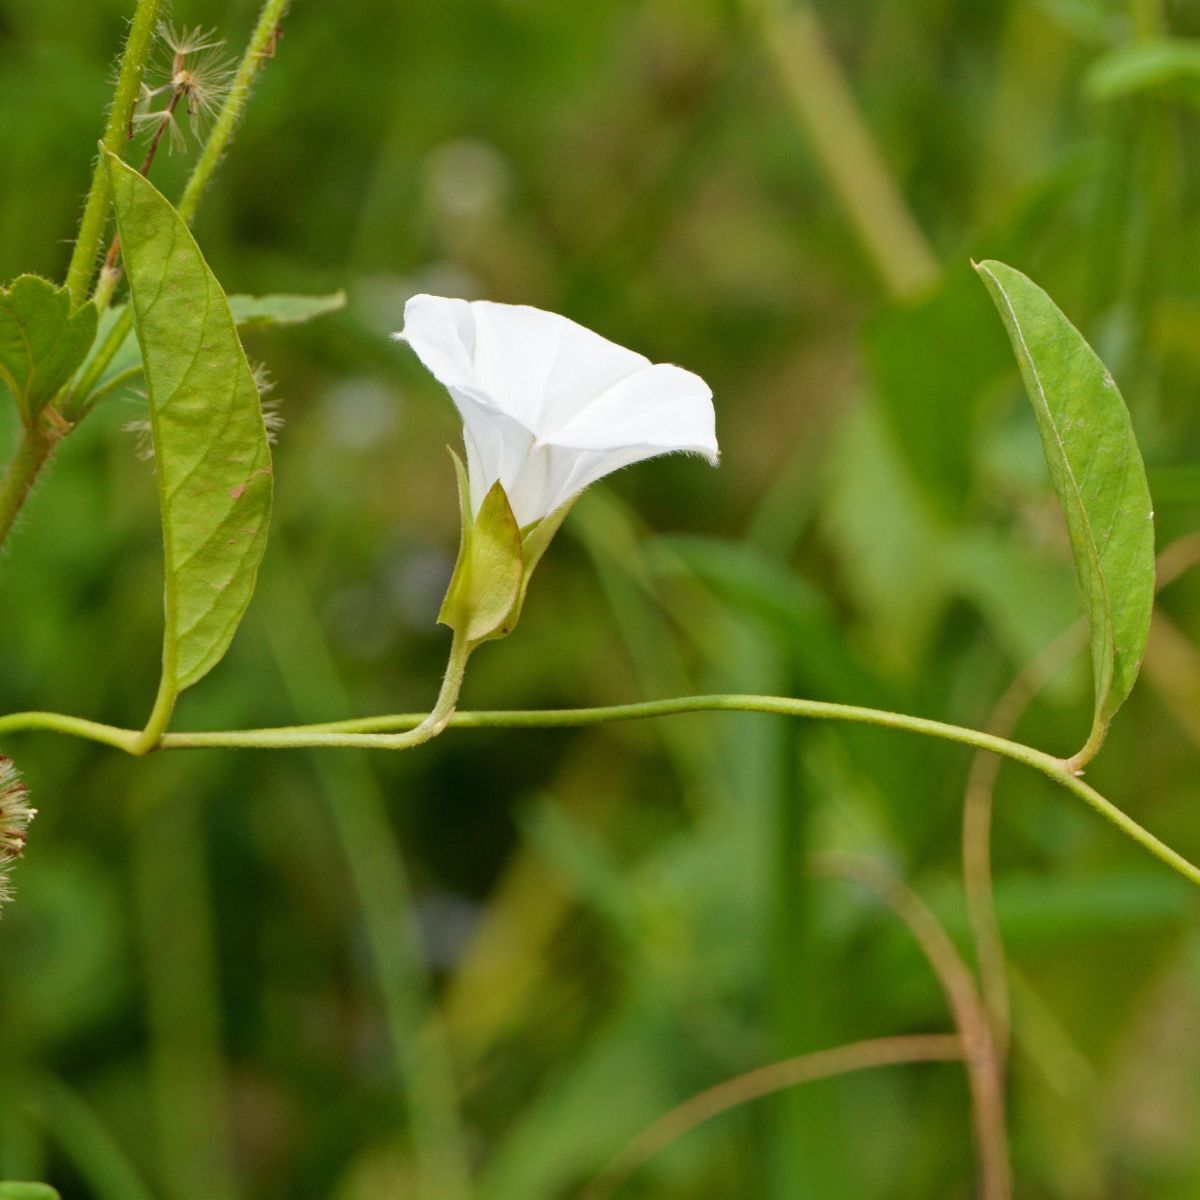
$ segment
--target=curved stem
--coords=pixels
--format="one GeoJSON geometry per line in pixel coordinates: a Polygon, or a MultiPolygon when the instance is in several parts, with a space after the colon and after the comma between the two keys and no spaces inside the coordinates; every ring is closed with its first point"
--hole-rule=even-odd
{"type": "MultiPolygon", "coordinates": [[[[274,41],[290,0],[266,0],[219,116],[190,175],[177,207],[189,224],[241,120],[257,71],[273,52],[274,41]]],[[[128,37],[117,87],[102,144],[103,148],[119,154],[128,139],[128,128],[152,42],[162,0],[140,0],[128,37]]],[[[98,157],[66,280],[74,308],[84,303],[108,218],[109,188],[102,157],[98,157]]],[[[31,433],[8,464],[0,491],[0,543],[1,547],[61,435],[45,437],[31,433]]],[[[90,393],[131,329],[131,315],[127,307],[92,360],[83,379],[62,398],[63,434],[80,421],[101,397],[90,393]]],[[[96,295],[101,309],[107,306],[118,278],[114,268],[102,271],[96,295]]]]}
{"type": "MultiPolygon", "coordinates": [[[[991,835],[994,791],[1001,759],[977,752],[972,762],[964,798],[962,837],[962,855],[965,901],[976,951],[981,990],[1001,1066],[1007,1062],[1010,1039],[1009,969],[992,895],[991,835]]],[[[996,704],[986,725],[987,732],[1004,737],[1010,736],[1033,700],[1087,643],[1087,624],[1081,620],[1058,636],[1024,666],[996,704]]],[[[1175,540],[1158,554],[1156,562],[1156,593],[1200,564],[1200,534],[1187,534],[1175,540]]],[[[1171,628],[1162,611],[1156,608],[1146,658],[1151,664],[1155,632],[1171,628]]],[[[1153,674],[1148,665],[1144,670],[1153,683],[1153,674]]],[[[1075,764],[1069,760],[1063,766],[1071,771],[1075,764]]]]}
{"type": "Polygon", "coordinates": [[[0,735],[16,732],[43,731],[81,738],[131,752],[141,731],[122,728],[68,715],[44,711],[30,711],[0,717],[0,735]]]}
{"type": "Polygon", "coordinates": [[[5,543],[40,473],[52,457],[59,437],[51,435],[39,425],[25,429],[0,483],[0,547],[5,543]]]}
{"type": "Polygon", "coordinates": [[[387,749],[408,749],[429,741],[443,732],[453,717],[462,685],[466,663],[474,647],[455,630],[447,664],[439,694],[431,711],[407,732],[393,735],[387,749]]]}
{"type": "Polygon", "coordinates": [[[760,1067],[708,1088],[666,1113],[628,1144],[581,1194],[579,1200],[605,1200],[642,1165],[691,1130],[721,1114],[750,1101],[799,1085],[875,1067],[913,1063],[954,1061],[963,1057],[961,1038],[947,1033],[874,1038],[805,1054],[760,1067]]]}
{"type": "Polygon", "coordinates": [[[176,207],[181,216],[190,224],[202,196],[218,167],[242,117],[257,73],[265,61],[273,55],[280,26],[291,0],[264,0],[259,16],[220,112],[176,207]]]}
{"type": "Polygon", "coordinates": [[[61,410],[65,419],[75,425],[95,404],[93,390],[132,330],[132,313],[126,306],[117,318],[79,377],[63,400],[61,410]]]}
{"type": "Polygon", "coordinates": [[[120,372],[87,396],[84,403],[80,407],[75,421],[82,420],[92,409],[99,402],[120,389],[140,380],[144,373],[144,367],[139,363],[120,372]]]}
{"type": "MultiPolygon", "coordinates": [[[[975,945],[981,990],[1000,1064],[1007,1062],[1010,1034],[1010,1012],[1007,963],[992,892],[991,835],[994,790],[1001,759],[977,752],[971,765],[964,798],[962,833],[962,854],[965,903],[975,945]]],[[[987,723],[987,731],[999,736],[1009,736],[1035,696],[1086,644],[1087,625],[1081,621],[1060,635],[1021,670],[995,706],[987,723]]]]}
{"type": "MultiPolygon", "coordinates": [[[[916,733],[986,750],[1030,767],[1080,798],[1137,843],[1194,884],[1200,885],[1200,869],[1168,846],[1067,769],[1064,760],[1022,744],[983,732],[929,719],[858,706],[794,698],[735,694],[686,697],[604,707],[549,710],[487,711],[439,713],[438,729],[430,733],[430,715],[404,714],[331,723],[257,730],[163,734],[158,750],[214,747],[275,749],[307,747],[396,749],[418,744],[446,728],[541,728],[589,726],[613,722],[704,712],[757,712],[802,718],[836,720],[916,733]],[[416,742],[381,730],[407,730],[413,733],[425,723],[424,735],[416,742]]],[[[138,733],[48,713],[20,713],[0,718],[0,735],[27,729],[49,729],[102,741],[128,751],[136,742],[138,733]],[[88,728],[106,732],[99,737],[88,728]]]]}
{"type": "Polygon", "coordinates": [[[813,870],[818,874],[853,882],[875,893],[909,929],[940,984],[959,1033],[972,1101],[971,1107],[981,1200],[1011,1200],[1012,1188],[1002,1071],[985,1009],[971,973],[943,927],[921,898],[901,879],[870,860],[842,854],[822,854],[813,859],[813,870]]]}
{"type": "MultiPolygon", "coordinates": [[[[129,137],[129,125],[138,97],[146,64],[153,41],[162,0],[139,0],[130,28],[114,95],[101,145],[103,149],[120,155],[129,137]]],[[[78,308],[85,300],[108,218],[109,192],[108,177],[101,154],[97,158],[89,191],[66,278],[73,308],[78,308]]]]}

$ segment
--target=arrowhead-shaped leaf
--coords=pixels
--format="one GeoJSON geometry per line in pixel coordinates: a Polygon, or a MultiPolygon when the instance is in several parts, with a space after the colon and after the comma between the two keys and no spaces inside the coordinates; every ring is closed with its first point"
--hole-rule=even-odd
{"type": "Polygon", "coordinates": [[[1095,699],[1094,725],[1080,761],[1096,751],[1112,718],[1133,687],[1144,651],[1154,597],[1155,564],[1152,504],[1144,468],[1128,412],[1114,380],[1090,346],[1041,288],[1015,269],[993,260],[976,266],[1008,331],[1035,414],[1052,482],[1064,512],[1078,578],[1083,591],[1089,624],[1095,699]]]}
{"type": "Polygon", "coordinates": [[[85,358],[95,335],[97,318],[95,306],[89,302],[72,314],[68,291],[36,275],[22,275],[6,290],[0,290],[0,375],[12,390],[25,422],[31,424],[45,405],[72,376],[85,358]]]}
{"type": "Polygon", "coordinates": [[[144,364],[160,500],[165,554],[165,628],[162,689],[156,711],[168,714],[175,695],[204,676],[223,656],[252,596],[267,537],[272,497],[271,460],[256,386],[225,297],[186,226],[169,202],[137,172],[111,154],[107,159],[136,332],[144,364]]]}

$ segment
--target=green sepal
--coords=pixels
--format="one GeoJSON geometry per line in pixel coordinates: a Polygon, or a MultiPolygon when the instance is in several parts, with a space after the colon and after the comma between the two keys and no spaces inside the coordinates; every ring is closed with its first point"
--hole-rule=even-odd
{"type": "Polygon", "coordinates": [[[60,1194],[53,1188],[46,1184],[27,1182],[0,1182],[0,1200],[60,1200],[60,1194]]]}
{"type": "Polygon", "coordinates": [[[23,422],[31,427],[47,403],[72,377],[87,355],[96,333],[97,313],[94,304],[88,302],[72,314],[69,292],[38,276],[27,274],[18,277],[8,289],[0,289],[0,375],[12,390],[23,422]]]}
{"type": "Polygon", "coordinates": [[[522,531],[523,573],[517,597],[503,626],[509,631],[515,627],[520,617],[531,576],[552,540],[574,504],[576,498],[572,498],[548,516],[528,526],[522,531]]]}
{"type": "Polygon", "coordinates": [[[512,628],[509,618],[519,603],[524,575],[524,561],[521,533],[502,485],[497,480],[484,499],[477,516],[473,517],[468,478],[461,460],[451,451],[456,470],[462,519],[462,534],[458,559],[438,619],[471,645],[487,639],[506,636],[512,628]]]}

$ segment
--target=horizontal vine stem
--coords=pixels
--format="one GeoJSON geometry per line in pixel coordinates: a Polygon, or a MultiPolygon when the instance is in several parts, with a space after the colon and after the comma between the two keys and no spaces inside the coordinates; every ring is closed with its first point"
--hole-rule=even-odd
{"type": "MultiPolygon", "coordinates": [[[[533,728],[578,727],[703,712],[748,712],[870,725],[924,735],[989,751],[1032,768],[1074,794],[1132,839],[1188,880],[1200,886],[1200,868],[1173,850],[1067,768],[1066,761],[1017,742],[980,731],[925,718],[870,708],[797,698],[734,694],[683,697],[603,707],[571,709],[455,712],[445,724],[451,728],[533,728]]],[[[156,748],[167,750],[227,747],[268,749],[321,748],[395,749],[404,747],[403,732],[422,724],[428,714],[402,714],[321,724],[241,731],[166,733],[156,748]]],[[[0,717],[0,735],[31,729],[49,730],[95,740],[130,752],[137,746],[137,732],[53,713],[37,712],[0,717]]]]}
{"type": "Polygon", "coordinates": [[[37,731],[48,731],[93,741],[130,752],[140,732],[59,713],[43,711],[30,711],[0,717],[0,735],[16,732],[37,731]]]}

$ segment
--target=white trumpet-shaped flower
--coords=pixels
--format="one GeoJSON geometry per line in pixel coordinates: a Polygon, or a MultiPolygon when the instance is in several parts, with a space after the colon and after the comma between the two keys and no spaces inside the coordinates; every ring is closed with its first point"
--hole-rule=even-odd
{"type": "Polygon", "coordinates": [[[406,303],[404,331],[396,336],[407,341],[426,367],[447,388],[462,417],[472,506],[476,514],[490,489],[499,480],[521,529],[549,516],[597,480],[625,466],[666,453],[695,452],[717,465],[718,455],[711,390],[699,376],[670,364],[655,364],[564,317],[527,306],[416,295],[406,303]]]}

